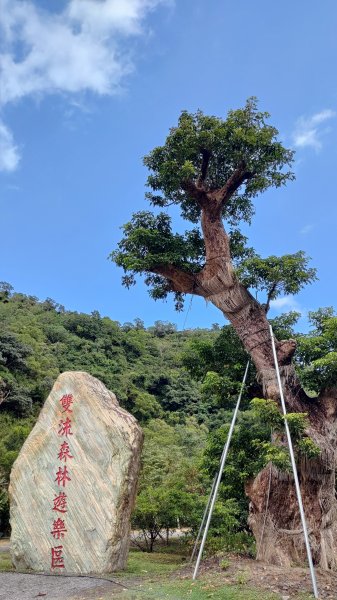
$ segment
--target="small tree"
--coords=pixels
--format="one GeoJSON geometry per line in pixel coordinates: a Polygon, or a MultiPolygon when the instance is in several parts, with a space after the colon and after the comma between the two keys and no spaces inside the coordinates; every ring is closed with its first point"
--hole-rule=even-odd
{"type": "MultiPolygon", "coordinates": [[[[177,126],[171,129],[164,145],[157,147],[145,157],[144,162],[149,169],[147,198],[151,205],[164,211],[136,213],[124,227],[124,235],[111,258],[125,270],[123,282],[128,288],[135,283],[137,275],[143,274],[153,299],[162,299],[173,293],[177,309],[181,309],[186,294],[199,295],[215,305],[232,324],[247,353],[253,359],[265,398],[278,400],[279,396],[266,313],[272,300],[281,294],[296,293],[305,285],[315,280],[315,270],[308,267],[308,259],[302,251],[280,257],[261,258],[248,244],[239,227],[240,223],[251,221],[254,212],[253,201],[257,195],[272,187],[279,188],[295,177],[289,168],[293,159],[293,152],[285,148],[277,138],[278,131],[268,123],[268,113],[258,111],[256,100],[252,97],[242,109],[229,111],[226,119],[205,115],[200,111],[194,114],[183,111],[177,126]],[[174,233],[166,209],[172,205],[179,207],[182,218],[192,224],[185,233],[174,233]],[[263,303],[258,302],[250,291],[253,287],[263,295],[263,303]]],[[[312,460],[304,459],[298,463],[304,501],[307,512],[315,562],[325,567],[336,566],[336,525],[335,472],[336,422],[333,395],[323,390],[317,401],[307,397],[296,376],[292,363],[297,342],[291,338],[275,342],[289,411],[307,413],[309,421],[308,432],[321,450],[320,457],[312,460]]],[[[291,477],[273,470],[267,516],[266,508],[269,485],[269,471],[262,470],[250,488],[251,509],[250,523],[258,541],[264,528],[264,559],[288,564],[305,556],[305,552],[296,498],[291,477]]]]}
{"type": "Polygon", "coordinates": [[[142,538],[146,545],[139,544],[142,549],[152,552],[156,540],[166,534],[167,543],[170,530],[185,526],[190,527],[194,525],[196,520],[196,514],[201,518],[203,503],[203,488],[197,467],[204,447],[207,430],[204,426],[199,426],[194,419],[190,417],[183,426],[178,424],[174,427],[159,419],[152,420],[144,429],[145,436],[138,496],[133,517],[133,528],[142,532],[142,538]]]}

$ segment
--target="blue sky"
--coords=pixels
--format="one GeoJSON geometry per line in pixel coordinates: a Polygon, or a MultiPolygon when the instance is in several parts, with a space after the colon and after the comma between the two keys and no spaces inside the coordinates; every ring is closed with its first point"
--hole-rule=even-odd
{"type": "MultiPolygon", "coordinates": [[[[311,0],[272,2],[265,0],[208,0],[66,0],[54,2],[47,0],[0,0],[1,54],[0,106],[1,280],[10,281],[16,290],[42,298],[51,297],[72,310],[90,312],[96,309],[121,323],[140,316],[148,326],[157,319],[174,321],[182,328],[187,315],[175,313],[172,302],[152,302],[142,282],[129,292],[120,285],[121,272],[106,258],[121,236],[120,227],[135,211],[147,208],[144,198],[146,171],[141,158],[156,145],[160,145],[182,109],[197,110],[225,117],[227,109],[240,107],[250,95],[258,96],[260,108],[271,112],[271,121],[278,129],[285,145],[296,149],[296,181],[281,190],[271,191],[256,199],[256,214],[248,232],[250,242],[262,255],[291,253],[303,248],[309,255],[320,279],[294,298],[280,298],[270,315],[295,308],[305,313],[321,306],[336,305],[336,279],[335,275],[337,210],[335,195],[337,92],[336,65],[337,45],[336,30],[337,4],[332,0],[321,3],[311,0]]],[[[187,316],[186,327],[204,327],[223,320],[222,314],[196,297],[187,316]]]]}

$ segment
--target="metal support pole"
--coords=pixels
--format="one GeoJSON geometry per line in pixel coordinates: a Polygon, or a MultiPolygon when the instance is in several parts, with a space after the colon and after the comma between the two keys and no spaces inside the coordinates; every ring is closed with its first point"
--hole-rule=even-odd
{"type": "MultiPolygon", "coordinates": [[[[213,495],[217,479],[218,473],[214,476],[211,489],[206,506],[204,512],[202,520],[195,543],[193,549],[190,560],[190,564],[192,563],[194,558],[198,543],[207,517],[209,508],[213,495]]],[[[220,461],[220,465],[224,454],[226,445],[224,446],[220,461]]]]}
{"type": "MultiPolygon", "coordinates": [[[[285,418],[285,427],[288,443],[296,491],[302,524],[307,554],[308,561],[310,569],[314,597],[319,598],[317,587],[316,578],[313,564],[311,551],[306,522],[303,506],[299,482],[297,470],[291,437],[288,423],[285,418]]],[[[272,344],[273,354],[279,389],[282,410],[285,417],[287,414],[280,375],[272,327],[270,324],[270,332],[272,344]]]]}
{"type": "MultiPolygon", "coordinates": [[[[213,479],[211,490],[208,499],[204,512],[202,520],[194,546],[192,554],[190,560],[190,564],[192,563],[194,558],[197,547],[200,537],[201,533],[203,529],[208,512],[209,508],[213,495],[218,474],[216,474],[213,479]]],[[[224,446],[220,461],[220,465],[221,464],[222,458],[225,451],[225,446],[224,446]]]]}
{"type": "Polygon", "coordinates": [[[247,377],[249,365],[249,361],[248,360],[239,395],[228,434],[225,446],[222,454],[219,472],[217,478],[207,520],[204,531],[203,536],[198,555],[193,575],[193,580],[195,580],[197,576],[202,555],[207,536],[210,523],[220,484],[225,463],[228,452],[229,447],[237,416],[243,392],[245,383],[247,377]]]}
{"type": "Polygon", "coordinates": [[[192,554],[190,560],[190,564],[192,563],[194,558],[195,554],[197,548],[201,533],[203,529],[204,525],[206,519],[213,494],[216,482],[217,476],[216,474],[213,480],[211,489],[207,503],[206,507],[205,508],[202,520],[195,543],[194,545],[192,554]]]}

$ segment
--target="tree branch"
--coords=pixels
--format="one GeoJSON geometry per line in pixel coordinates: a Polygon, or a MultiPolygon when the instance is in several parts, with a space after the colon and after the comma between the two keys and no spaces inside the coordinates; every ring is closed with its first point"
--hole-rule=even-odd
{"type": "Polygon", "coordinates": [[[202,209],[204,208],[216,213],[220,213],[221,209],[224,204],[242,184],[245,181],[250,179],[255,175],[246,168],[246,164],[243,160],[229,178],[223,187],[213,192],[207,192],[204,183],[207,176],[208,168],[211,156],[210,152],[206,150],[202,150],[202,162],[200,175],[197,181],[188,180],[182,183],[183,190],[191,196],[198,204],[202,209]]]}
{"type": "Polygon", "coordinates": [[[203,180],[200,185],[199,180],[196,184],[191,180],[187,180],[182,183],[182,187],[184,191],[190,195],[198,204],[202,208],[206,206],[208,199],[208,195],[204,187],[203,180]]]}
{"type": "Polygon", "coordinates": [[[201,151],[202,155],[202,159],[201,172],[198,182],[201,184],[205,181],[207,174],[209,164],[211,156],[211,154],[207,149],[206,151],[205,149],[201,151]]]}
{"type": "Polygon", "coordinates": [[[217,201],[220,204],[221,208],[224,204],[242,184],[246,180],[250,180],[254,175],[254,173],[247,170],[246,164],[243,160],[227,181],[223,187],[216,191],[214,195],[217,201]]]}
{"type": "Polygon", "coordinates": [[[189,293],[199,295],[203,295],[203,291],[198,284],[196,275],[188,273],[178,268],[173,265],[159,265],[150,270],[155,273],[164,277],[169,280],[172,286],[172,291],[184,293],[189,293]]]}
{"type": "Polygon", "coordinates": [[[288,365],[290,364],[297,347],[297,342],[293,339],[288,339],[286,340],[282,340],[276,344],[277,348],[277,355],[280,366],[288,365]]]}
{"type": "Polygon", "coordinates": [[[268,293],[267,297],[267,301],[265,305],[264,306],[266,314],[268,313],[270,306],[270,302],[272,298],[272,296],[276,289],[277,285],[278,282],[274,282],[268,293]]]}

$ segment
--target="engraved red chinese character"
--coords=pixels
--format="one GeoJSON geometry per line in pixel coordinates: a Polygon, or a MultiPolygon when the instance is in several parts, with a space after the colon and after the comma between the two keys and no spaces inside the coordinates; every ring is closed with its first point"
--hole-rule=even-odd
{"type": "Polygon", "coordinates": [[[60,517],[53,522],[52,530],[51,533],[55,539],[59,539],[64,538],[64,533],[68,531],[67,530],[65,526],[65,522],[60,517]]]}
{"type": "Polygon", "coordinates": [[[51,562],[51,568],[63,568],[65,567],[64,562],[64,557],[62,556],[63,546],[59,546],[51,548],[52,559],[51,562]]]}
{"type": "Polygon", "coordinates": [[[69,458],[70,459],[74,457],[70,454],[70,450],[68,442],[67,443],[66,441],[61,444],[59,454],[58,452],[58,456],[59,460],[63,460],[66,462],[67,458],[69,458]]]}
{"type": "Polygon", "coordinates": [[[73,435],[71,431],[71,421],[68,416],[65,421],[60,420],[59,427],[58,435],[68,437],[68,435],[73,435]]]}
{"type": "Polygon", "coordinates": [[[67,497],[65,493],[64,492],[60,492],[60,494],[55,497],[53,501],[54,502],[54,506],[52,510],[62,513],[66,513],[67,511],[67,497]]]}
{"type": "Polygon", "coordinates": [[[67,481],[71,481],[71,479],[69,476],[69,471],[68,471],[66,466],[64,466],[64,468],[59,467],[58,471],[56,474],[56,478],[55,480],[59,486],[63,485],[64,488],[65,486],[67,481]]]}
{"type": "Polygon", "coordinates": [[[63,410],[64,408],[63,412],[67,412],[71,413],[72,411],[70,408],[70,407],[73,402],[73,395],[71,394],[64,394],[60,400],[63,410]]]}

